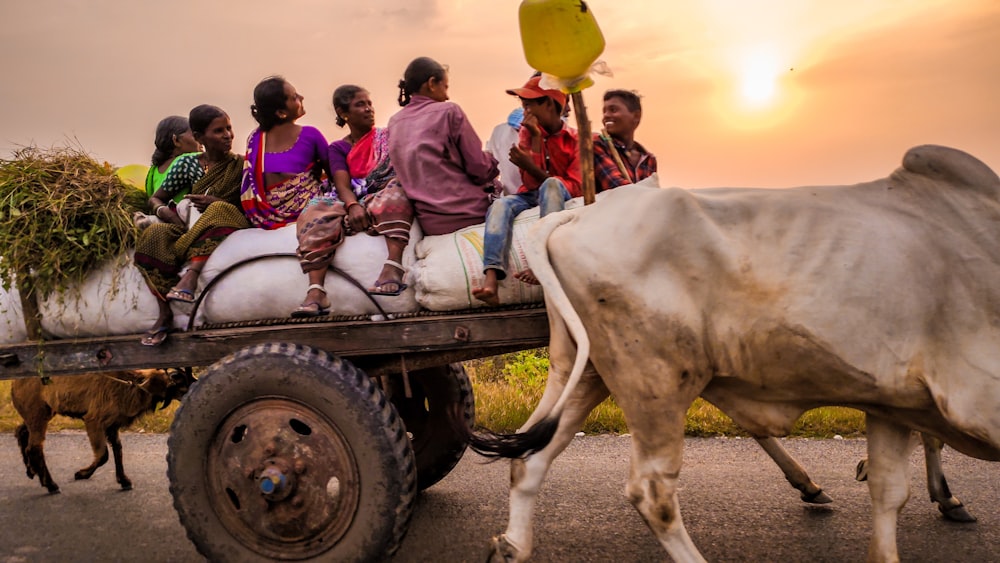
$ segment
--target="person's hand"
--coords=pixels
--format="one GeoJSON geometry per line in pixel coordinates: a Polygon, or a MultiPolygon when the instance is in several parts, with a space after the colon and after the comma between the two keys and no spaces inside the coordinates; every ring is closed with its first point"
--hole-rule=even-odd
{"type": "Polygon", "coordinates": [[[189,194],[184,197],[192,202],[192,203],[199,212],[204,212],[211,203],[217,201],[221,201],[220,199],[214,196],[202,194],[189,194]]]}
{"type": "Polygon", "coordinates": [[[530,167],[535,164],[532,157],[532,153],[524,149],[515,143],[511,148],[508,157],[511,162],[523,170],[530,170],[530,167]]]}
{"type": "Polygon", "coordinates": [[[368,214],[364,206],[360,204],[354,205],[350,205],[347,211],[348,214],[347,219],[353,232],[359,233],[367,230],[370,225],[368,214]]]}
{"type": "Polygon", "coordinates": [[[520,126],[527,128],[532,137],[538,137],[542,133],[536,116],[529,112],[525,112],[524,117],[520,126]]]}
{"type": "Polygon", "coordinates": [[[184,221],[179,216],[174,207],[164,204],[157,207],[155,211],[155,216],[163,222],[180,225],[184,225],[184,221]]]}

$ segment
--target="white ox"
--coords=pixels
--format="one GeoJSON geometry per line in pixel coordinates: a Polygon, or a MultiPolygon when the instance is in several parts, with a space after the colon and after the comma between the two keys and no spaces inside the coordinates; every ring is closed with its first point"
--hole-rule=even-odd
{"type": "Polygon", "coordinates": [[[509,527],[495,542],[494,558],[521,561],[531,555],[533,503],[552,459],[566,447],[590,410],[611,392],[622,409],[632,434],[633,450],[627,495],[674,561],[703,561],[684,528],[676,494],[682,458],[685,412],[699,394],[715,404],[756,437],[785,435],[803,411],[825,405],[842,405],[866,411],[869,462],[868,475],[874,524],[868,559],[897,562],[896,517],[909,496],[908,463],[911,430],[920,430],[973,457],[1000,461],[1000,178],[984,164],[959,150],[926,145],[907,151],[902,166],[887,179],[845,187],[810,187],[781,190],[751,189],[687,190],[620,187],[592,206],[553,214],[538,223],[528,255],[529,264],[544,287],[551,328],[549,380],[541,403],[517,435],[474,435],[471,446],[482,453],[517,458],[512,464],[509,527]]]}

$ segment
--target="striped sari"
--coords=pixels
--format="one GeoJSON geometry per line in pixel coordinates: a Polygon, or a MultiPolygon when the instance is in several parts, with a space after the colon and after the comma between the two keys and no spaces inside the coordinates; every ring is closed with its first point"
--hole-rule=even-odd
{"type": "Polygon", "coordinates": [[[224,239],[233,232],[250,226],[238,204],[244,160],[242,156],[230,153],[225,160],[215,165],[207,173],[200,170],[187,172],[186,181],[191,183],[190,193],[214,196],[222,200],[211,203],[191,227],[167,223],[152,224],[142,231],[136,243],[135,262],[161,298],[177,283],[181,270],[186,263],[205,261],[224,239]]]}

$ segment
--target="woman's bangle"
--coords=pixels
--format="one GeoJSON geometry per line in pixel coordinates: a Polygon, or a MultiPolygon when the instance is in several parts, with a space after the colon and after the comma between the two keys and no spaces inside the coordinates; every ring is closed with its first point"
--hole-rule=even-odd
{"type": "Polygon", "coordinates": [[[164,204],[160,204],[162,205],[157,206],[154,211],[154,216],[157,216],[158,218],[159,212],[160,210],[165,207],[168,207],[168,205],[164,204]]]}
{"type": "Polygon", "coordinates": [[[349,211],[353,205],[361,205],[359,201],[355,200],[351,202],[349,202],[345,207],[345,211],[349,211]]]}

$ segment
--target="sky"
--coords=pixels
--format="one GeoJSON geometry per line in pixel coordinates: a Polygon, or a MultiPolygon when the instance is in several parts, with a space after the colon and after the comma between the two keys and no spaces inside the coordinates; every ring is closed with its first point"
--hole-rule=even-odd
{"type": "MultiPolygon", "coordinates": [[[[596,84],[585,92],[586,110],[595,130],[600,128],[601,95],[609,88],[634,89],[642,96],[644,112],[636,138],[659,158],[661,185],[685,187],[779,187],[853,184],[889,176],[909,147],[929,143],[962,148],[1000,173],[1000,5],[996,0],[589,0],[607,45],[601,57],[614,76],[594,75],[596,84]]],[[[531,74],[520,40],[517,0],[241,0],[174,0],[168,3],[130,0],[2,0],[0,10],[0,158],[8,159],[19,146],[74,146],[117,166],[149,162],[156,123],[166,115],[181,114],[201,103],[217,104],[230,114],[237,137],[234,150],[241,152],[255,123],[249,113],[254,85],[274,73],[286,77],[305,97],[306,114],[298,123],[317,126],[331,142],[346,133],[337,127],[330,99],[336,86],[353,82],[371,91],[379,126],[398,110],[396,85],[410,59],[428,55],[450,66],[450,99],[462,106],[483,141],[517,103],[504,90],[522,85],[531,74]]]]}

